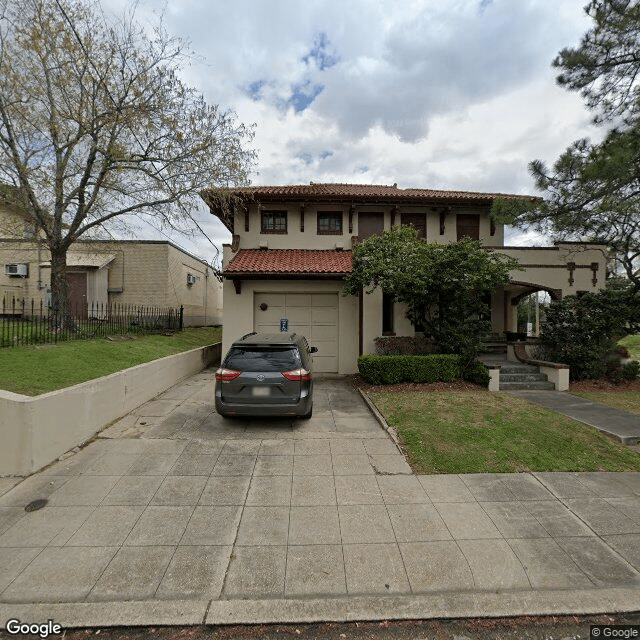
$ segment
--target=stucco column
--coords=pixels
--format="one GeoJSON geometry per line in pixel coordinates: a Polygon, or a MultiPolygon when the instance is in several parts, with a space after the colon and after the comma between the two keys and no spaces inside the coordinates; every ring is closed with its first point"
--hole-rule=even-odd
{"type": "Polygon", "coordinates": [[[511,303],[512,298],[511,294],[512,293],[505,289],[504,296],[504,331],[517,331],[517,306],[513,306],[511,303]]]}

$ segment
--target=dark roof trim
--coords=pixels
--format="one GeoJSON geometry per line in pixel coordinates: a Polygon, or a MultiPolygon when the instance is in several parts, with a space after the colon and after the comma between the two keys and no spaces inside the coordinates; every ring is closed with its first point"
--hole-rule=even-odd
{"type": "Polygon", "coordinates": [[[311,279],[314,280],[342,280],[350,273],[341,273],[333,272],[329,273],[317,272],[292,273],[282,272],[223,272],[223,278],[230,280],[307,280],[311,279]]]}

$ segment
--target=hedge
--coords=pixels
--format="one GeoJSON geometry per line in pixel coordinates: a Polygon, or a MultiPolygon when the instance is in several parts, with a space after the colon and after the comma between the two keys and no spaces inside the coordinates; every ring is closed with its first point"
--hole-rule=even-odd
{"type": "Polygon", "coordinates": [[[463,377],[459,356],[447,354],[417,355],[378,355],[369,354],[361,356],[358,360],[358,369],[364,380],[370,384],[378,385],[383,384],[394,384],[404,382],[430,383],[435,382],[449,382],[457,380],[463,377]]]}
{"type": "Polygon", "coordinates": [[[473,364],[473,365],[463,372],[463,376],[464,380],[477,384],[486,388],[489,388],[490,378],[490,374],[488,369],[482,362],[477,360],[473,364]]]}
{"type": "Polygon", "coordinates": [[[377,355],[419,355],[432,354],[434,349],[432,341],[428,338],[419,335],[417,336],[390,336],[376,337],[374,340],[377,355]]]}

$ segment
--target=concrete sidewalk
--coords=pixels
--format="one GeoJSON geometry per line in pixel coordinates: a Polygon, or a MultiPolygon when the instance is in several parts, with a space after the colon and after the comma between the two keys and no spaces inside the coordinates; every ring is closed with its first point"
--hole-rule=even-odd
{"type": "Polygon", "coordinates": [[[152,624],[242,623],[613,612],[638,610],[640,601],[640,473],[559,473],[414,476],[403,457],[360,398],[341,378],[317,381],[313,419],[306,421],[224,420],[212,411],[212,371],[191,378],[112,426],[81,451],[12,487],[7,482],[0,500],[0,623],[13,618],[36,623],[52,619],[64,627],[152,624]],[[26,514],[24,506],[38,498],[49,499],[45,508],[26,514]]]}
{"type": "Polygon", "coordinates": [[[572,394],[567,392],[547,391],[510,391],[511,394],[543,407],[550,409],[578,421],[593,427],[625,444],[636,445],[640,440],[640,417],[631,413],[606,406],[572,394]]]}

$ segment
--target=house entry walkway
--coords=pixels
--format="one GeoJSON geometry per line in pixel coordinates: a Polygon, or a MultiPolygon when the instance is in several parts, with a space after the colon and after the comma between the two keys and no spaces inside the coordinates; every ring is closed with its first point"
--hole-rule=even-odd
{"type": "Polygon", "coordinates": [[[625,444],[636,445],[640,440],[640,416],[606,406],[566,392],[548,391],[532,391],[524,390],[508,392],[533,403],[560,413],[568,417],[591,426],[625,444]]]}
{"type": "MultiPolygon", "coordinates": [[[[550,390],[511,390],[506,392],[543,407],[550,409],[577,421],[587,424],[627,445],[637,445],[640,441],[640,416],[600,404],[567,392],[561,392],[550,390]]],[[[494,352],[482,354],[481,359],[485,364],[498,365],[515,364],[506,360],[506,354],[494,352]]]]}
{"type": "Polygon", "coordinates": [[[203,624],[361,620],[636,611],[640,600],[640,473],[583,473],[487,474],[425,476],[413,475],[402,455],[344,378],[318,379],[311,421],[228,421],[213,412],[213,372],[194,376],[114,424],[81,451],[28,478],[0,496],[0,623],[15,618],[30,623],[52,621],[67,626],[203,624]],[[44,508],[27,513],[24,506],[41,497],[48,501],[44,508]]]}

